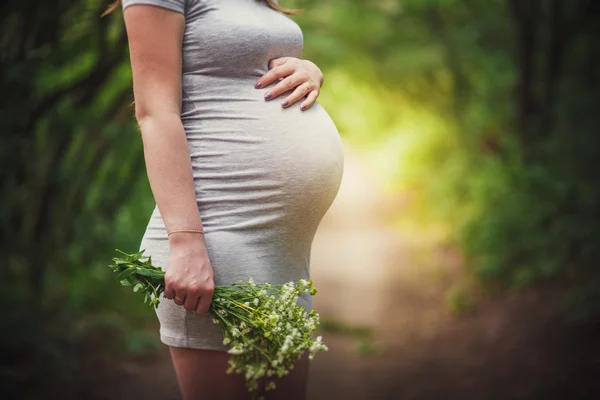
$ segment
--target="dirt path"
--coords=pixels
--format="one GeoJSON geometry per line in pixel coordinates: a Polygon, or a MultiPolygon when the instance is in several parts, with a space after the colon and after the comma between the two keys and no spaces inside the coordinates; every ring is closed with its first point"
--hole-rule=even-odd
{"type": "MultiPolygon", "coordinates": [[[[440,270],[456,268],[456,263],[440,249],[428,260],[439,260],[439,265],[423,264],[422,248],[414,238],[398,232],[387,225],[393,205],[387,204],[379,188],[362,166],[358,157],[348,149],[343,182],[338,197],[322,223],[313,245],[312,273],[319,290],[314,303],[323,320],[371,326],[374,339],[362,348],[364,356],[357,349],[357,338],[325,332],[324,339],[331,351],[319,355],[312,363],[308,399],[433,399],[600,399],[599,379],[600,365],[600,331],[566,326],[558,315],[559,303],[551,288],[526,291],[500,299],[481,300],[476,309],[461,317],[450,316],[444,305],[444,294],[449,282],[436,277],[440,270]]],[[[94,390],[94,399],[178,399],[178,392],[168,355],[163,349],[158,355],[145,361],[128,363],[99,380],[100,384],[94,390]]]]}

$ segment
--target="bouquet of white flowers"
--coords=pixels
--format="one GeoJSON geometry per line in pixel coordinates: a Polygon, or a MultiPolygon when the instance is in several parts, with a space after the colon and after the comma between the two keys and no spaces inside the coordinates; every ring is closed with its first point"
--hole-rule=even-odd
{"type": "MultiPolygon", "coordinates": [[[[317,291],[312,281],[301,280],[282,284],[256,283],[251,278],[247,281],[240,281],[231,285],[215,287],[213,298],[210,310],[213,322],[222,328],[225,344],[230,346],[229,352],[231,356],[227,373],[237,373],[245,375],[247,390],[257,393],[260,379],[266,379],[265,390],[273,390],[276,386],[274,378],[286,375],[305,351],[309,351],[309,358],[313,359],[317,351],[328,350],[320,335],[314,340],[311,335],[319,324],[319,315],[313,310],[307,312],[305,308],[297,304],[298,297],[305,291],[314,296],[317,291]]],[[[144,292],[144,301],[151,307],[158,307],[160,295],[164,292],[164,272],[159,268],[152,265],[151,258],[143,256],[144,251],[130,255],[117,249],[121,256],[114,258],[110,266],[123,286],[131,286],[135,292],[144,292]]]]}

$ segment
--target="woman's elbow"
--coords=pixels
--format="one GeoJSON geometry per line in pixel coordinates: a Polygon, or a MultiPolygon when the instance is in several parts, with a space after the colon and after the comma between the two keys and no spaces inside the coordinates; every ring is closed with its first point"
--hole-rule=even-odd
{"type": "Polygon", "coordinates": [[[135,115],[136,120],[141,129],[143,130],[144,126],[148,126],[181,124],[181,117],[179,111],[163,108],[149,107],[142,105],[136,104],[135,115]]]}

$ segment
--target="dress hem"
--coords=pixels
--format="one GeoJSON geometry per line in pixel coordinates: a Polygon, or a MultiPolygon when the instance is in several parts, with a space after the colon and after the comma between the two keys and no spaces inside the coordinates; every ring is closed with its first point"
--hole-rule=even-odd
{"type": "Polygon", "coordinates": [[[200,340],[195,340],[191,338],[181,337],[175,337],[166,335],[161,332],[160,335],[160,340],[163,344],[174,347],[183,348],[187,348],[205,350],[209,350],[227,352],[228,348],[222,346],[218,346],[212,345],[200,340]]]}

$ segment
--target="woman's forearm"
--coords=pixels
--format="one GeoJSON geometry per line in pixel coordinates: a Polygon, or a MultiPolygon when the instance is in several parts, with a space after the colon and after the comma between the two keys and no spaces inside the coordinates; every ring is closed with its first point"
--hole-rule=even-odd
{"type": "MultiPolygon", "coordinates": [[[[190,157],[185,134],[179,114],[174,113],[161,113],[163,114],[146,116],[138,120],[142,136],[147,173],[153,195],[168,232],[178,229],[202,229],[202,223],[197,203],[190,157]]],[[[173,238],[181,235],[172,235],[173,238]]]]}
{"type": "MultiPolygon", "coordinates": [[[[136,119],[140,127],[143,142],[147,173],[154,198],[167,231],[203,228],[196,196],[192,167],[186,136],[181,119],[182,99],[182,46],[185,27],[185,14],[174,9],[174,3],[183,6],[184,1],[142,2],[126,9],[124,15],[129,43],[132,69],[136,119]],[[169,5],[162,8],[156,5],[169,5]]],[[[168,237],[169,248],[168,263],[160,266],[166,268],[164,296],[187,310],[202,314],[209,311],[214,291],[214,275],[203,234],[181,232],[168,237]]],[[[162,245],[157,244],[156,249],[160,250],[162,245]]]]}

